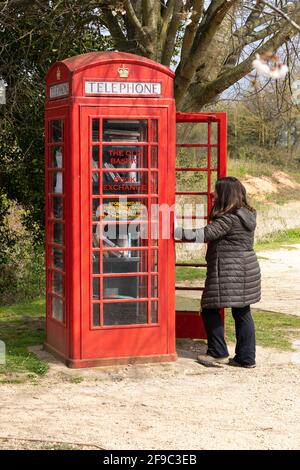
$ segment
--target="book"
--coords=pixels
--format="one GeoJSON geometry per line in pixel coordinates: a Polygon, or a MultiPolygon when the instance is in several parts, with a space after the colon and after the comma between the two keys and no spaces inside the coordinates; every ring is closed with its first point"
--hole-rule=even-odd
{"type": "Polygon", "coordinates": [[[141,133],[142,132],[132,130],[124,129],[125,130],[119,129],[120,130],[112,129],[107,129],[109,130],[104,130],[104,135],[108,134],[113,136],[126,135],[136,137],[140,137],[141,133]]]}
{"type": "MultiPolygon", "coordinates": [[[[109,175],[113,183],[114,182],[115,182],[117,177],[120,181],[121,177],[120,174],[117,172],[112,172],[108,171],[110,172],[104,172],[103,174],[109,175]]],[[[110,163],[104,162],[103,165],[106,169],[115,169],[114,165],[113,165],[110,163]]]]}

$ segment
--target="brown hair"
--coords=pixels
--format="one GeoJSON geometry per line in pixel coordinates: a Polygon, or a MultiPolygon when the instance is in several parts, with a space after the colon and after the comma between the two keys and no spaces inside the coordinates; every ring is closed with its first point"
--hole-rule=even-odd
{"type": "Polygon", "coordinates": [[[254,213],[255,209],[250,206],[247,200],[246,190],[242,183],[238,179],[234,177],[224,177],[217,180],[215,186],[216,197],[210,214],[210,219],[213,220],[219,216],[230,213],[235,213],[240,207],[245,207],[254,213]]]}

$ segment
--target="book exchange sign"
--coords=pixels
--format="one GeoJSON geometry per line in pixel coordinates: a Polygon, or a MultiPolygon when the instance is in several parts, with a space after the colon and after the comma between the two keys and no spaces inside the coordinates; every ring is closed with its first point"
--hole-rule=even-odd
{"type": "Polygon", "coordinates": [[[85,94],[102,95],[136,95],[157,96],[161,95],[161,82],[144,82],[104,81],[85,81],[85,94]]]}

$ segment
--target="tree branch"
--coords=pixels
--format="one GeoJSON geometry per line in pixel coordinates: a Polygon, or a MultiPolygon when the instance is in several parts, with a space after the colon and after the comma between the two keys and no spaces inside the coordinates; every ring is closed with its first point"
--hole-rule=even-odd
{"type": "Polygon", "coordinates": [[[259,0],[262,1],[260,2],[267,6],[271,9],[277,13],[289,22],[294,28],[300,32],[300,25],[291,19],[289,15],[288,15],[278,8],[267,1],[263,0],[259,0]]]}
{"type": "Polygon", "coordinates": [[[180,105],[185,95],[194,76],[195,72],[201,61],[205,61],[205,52],[212,41],[215,34],[229,9],[235,4],[239,3],[239,0],[231,0],[227,1],[221,0],[214,0],[210,5],[205,18],[204,24],[199,26],[200,30],[198,30],[191,52],[189,59],[185,64],[180,64],[176,72],[175,85],[175,94],[177,98],[177,104],[180,105]]]}
{"type": "Polygon", "coordinates": [[[182,0],[175,0],[173,13],[171,21],[170,21],[164,41],[162,44],[161,57],[161,64],[169,66],[174,52],[174,48],[176,36],[180,23],[180,17],[179,13],[182,6],[182,0]]]}
{"type": "Polygon", "coordinates": [[[134,9],[130,0],[125,0],[125,6],[129,21],[132,24],[141,40],[142,43],[146,50],[148,50],[149,44],[148,38],[146,33],[136,14],[134,9]]]}
{"type": "Polygon", "coordinates": [[[166,41],[168,29],[173,16],[174,8],[176,0],[169,0],[166,6],[161,19],[162,21],[159,37],[160,56],[162,56],[162,52],[164,48],[166,41]]]}
{"type": "Polygon", "coordinates": [[[184,64],[188,58],[192,47],[193,42],[195,38],[199,22],[200,19],[203,13],[204,5],[204,0],[194,0],[193,5],[193,10],[191,19],[191,23],[186,27],[182,43],[181,56],[181,64],[184,64]]]}
{"type": "Polygon", "coordinates": [[[103,20],[104,24],[107,28],[111,34],[113,40],[115,44],[117,49],[121,50],[126,51],[127,49],[128,42],[119,24],[117,19],[112,13],[110,9],[108,9],[103,11],[103,20]]]}
{"type": "Polygon", "coordinates": [[[252,63],[256,53],[261,54],[270,50],[275,50],[290,38],[291,34],[295,33],[295,27],[283,19],[283,24],[278,25],[278,32],[271,38],[250,54],[248,58],[235,67],[222,73],[214,80],[207,84],[191,84],[189,91],[189,95],[186,99],[181,108],[183,110],[198,110],[225,90],[249,73],[253,68],[252,63]]]}

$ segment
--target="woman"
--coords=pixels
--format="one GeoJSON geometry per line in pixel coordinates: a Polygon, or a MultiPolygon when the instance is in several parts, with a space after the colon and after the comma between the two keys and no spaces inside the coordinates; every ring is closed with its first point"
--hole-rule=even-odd
{"type": "Polygon", "coordinates": [[[198,361],[204,365],[215,365],[215,363],[227,363],[231,365],[249,368],[255,367],[255,327],[251,314],[250,305],[260,300],[260,268],[255,254],[253,250],[254,232],[256,225],[256,211],[247,203],[246,190],[238,179],[233,177],[225,177],[219,179],[216,183],[214,195],[214,202],[210,216],[211,223],[202,229],[192,230],[175,227],[175,238],[190,241],[192,237],[195,242],[209,242],[206,255],[207,267],[207,275],[201,303],[202,310],[201,314],[207,335],[208,347],[206,355],[198,356],[198,361]],[[227,360],[229,355],[224,336],[224,332],[219,309],[230,306],[235,321],[236,341],[235,358],[227,360]]]}

